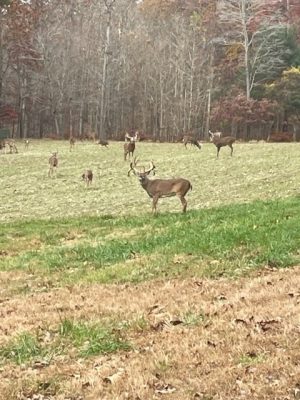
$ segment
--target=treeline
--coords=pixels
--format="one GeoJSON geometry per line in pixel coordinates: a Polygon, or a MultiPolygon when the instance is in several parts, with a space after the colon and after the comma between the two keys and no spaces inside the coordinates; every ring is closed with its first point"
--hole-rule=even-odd
{"type": "Polygon", "coordinates": [[[223,131],[242,139],[265,139],[269,133],[282,130],[283,121],[287,121],[289,131],[299,136],[300,100],[300,5],[298,0],[275,1],[265,0],[69,0],[33,0],[26,2],[19,0],[0,0],[0,127],[12,126],[14,137],[54,137],[61,138],[78,137],[121,138],[124,133],[138,130],[144,134],[157,140],[175,141],[186,132],[204,140],[209,129],[223,131]]]}

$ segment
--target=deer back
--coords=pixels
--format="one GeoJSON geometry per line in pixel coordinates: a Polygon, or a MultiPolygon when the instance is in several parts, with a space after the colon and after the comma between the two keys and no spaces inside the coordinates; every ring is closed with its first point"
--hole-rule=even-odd
{"type": "Polygon", "coordinates": [[[187,180],[183,178],[171,179],[157,179],[151,180],[145,176],[141,182],[142,187],[146,190],[150,197],[156,196],[161,197],[168,197],[177,195],[180,196],[184,196],[192,188],[191,183],[187,180]]]}
{"type": "Polygon", "coordinates": [[[226,146],[235,142],[236,138],[232,137],[233,136],[219,137],[213,136],[212,138],[212,142],[217,146],[226,146]]]}

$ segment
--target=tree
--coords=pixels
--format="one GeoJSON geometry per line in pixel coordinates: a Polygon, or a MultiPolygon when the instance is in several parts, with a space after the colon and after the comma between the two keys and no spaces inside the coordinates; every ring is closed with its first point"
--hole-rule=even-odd
{"type": "Polygon", "coordinates": [[[283,32],[287,29],[284,26],[276,24],[277,14],[272,18],[269,9],[263,1],[259,0],[228,0],[219,2],[219,14],[221,23],[226,29],[224,36],[224,45],[229,47],[229,51],[226,55],[233,55],[239,62],[242,61],[243,68],[242,69],[245,82],[245,88],[246,98],[250,101],[251,94],[255,86],[279,74],[284,67],[285,44],[283,32]],[[243,55],[243,60],[240,59],[243,55]]]}

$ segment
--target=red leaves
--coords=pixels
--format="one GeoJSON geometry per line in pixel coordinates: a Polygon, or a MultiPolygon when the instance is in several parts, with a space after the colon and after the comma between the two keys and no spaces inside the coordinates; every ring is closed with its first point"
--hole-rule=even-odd
{"type": "Polygon", "coordinates": [[[247,121],[248,123],[252,123],[263,120],[265,121],[272,120],[275,112],[278,106],[276,102],[271,101],[267,99],[257,100],[251,99],[247,100],[246,96],[242,94],[238,94],[237,96],[225,97],[219,100],[215,105],[212,111],[212,118],[218,126],[222,121],[231,122],[236,122],[247,121]]]}

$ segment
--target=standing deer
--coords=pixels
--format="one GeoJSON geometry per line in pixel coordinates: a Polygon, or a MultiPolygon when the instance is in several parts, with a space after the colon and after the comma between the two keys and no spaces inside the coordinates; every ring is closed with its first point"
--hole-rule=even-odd
{"type": "Polygon", "coordinates": [[[192,190],[192,186],[190,182],[184,178],[170,179],[158,179],[150,180],[148,176],[152,170],[155,175],[155,166],[151,160],[149,169],[145,170],[144,167],[142,172],[135,168],[137,161],[135,158],[134,162],[130,162],[130,168],[128,172],[129,177],[131,170],[137,176],[144,190],[148,193],[149,197],[153,199],[152,208],[152,213],[156,214],[157,210],[157,205],[159,198],[178,196],[181,202],[182,206],[182,211],[186,213],[187,203],[185,197],[188,191],[192,190]]]}
{"type": "Polygon", "coordinates": [[[128,155],[130,159],[130,154],[131,154],[133,158],[133,154],[135,150],[135,139],[132,137],[130,142],[124,144],[124,160],[126,161],[128,155]]]}
{"type": "Polygon", "coordinates": [[[219,154],[221,147],[229,146],[231,149],[231,157],[233,153],[233,149],[232,145],[235,141],[236,140],[234,137],[230,136],[225,137],[221,137],[218,135],[216,135],[210,131],[209,132],[210,140],[217,148],[217,159],[219,156],[219,154]]]}
{"type": "Polygon", "coordinates": [[[87,188],[92,182],[93,178],[93,172],[89,169],[85,171],[82,175],[82,178],[86,183],[87,188]]]}
{"type": "Polygon", "coordinates": [[[24,142],[25,149],[28,149],[29,147],[30,142],[29,141],[28,139],[25,139],[24,142]]]}
{"type": "Polygon", "coordinates": [[[57,152],[53,152],[51,157],[49,159],[49,167],[48,176],[52,176],[55,169],[55,174],[57,169],[58,163],[57,152]]]}
{"type": "Polygon", "coordinates": [[[195,146],[201,150],[202,145],[201,144],[195,137],[188,135],[184,135],[182,141],[186,149],[188,143],[195,146]]]}
{"type": "Polygon", "coordinates": [[[72,151],[74,149],[75,145],[75,139],[72,135],[69,140],[70,146],[70,151],[72,151]]]}

